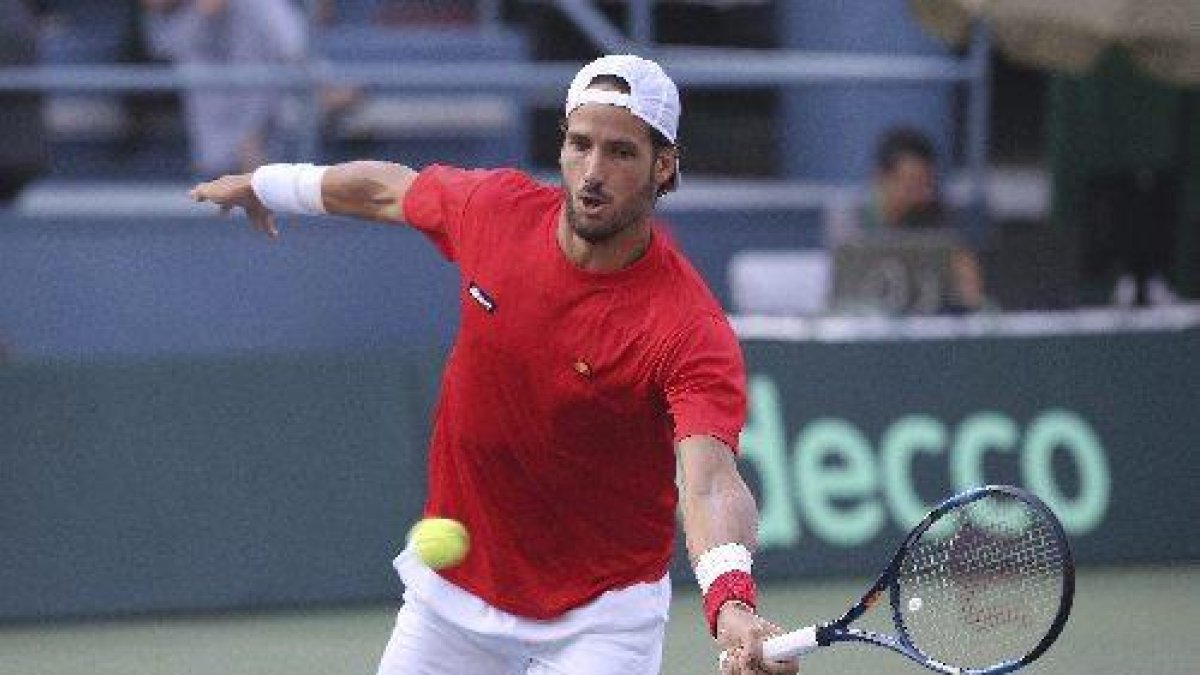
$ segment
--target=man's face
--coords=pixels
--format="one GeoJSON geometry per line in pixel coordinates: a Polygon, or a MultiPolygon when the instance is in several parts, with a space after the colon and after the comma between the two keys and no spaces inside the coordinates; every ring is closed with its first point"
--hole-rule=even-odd
{"type": "Polygon", "coordinates": [[[880,179],[882,196],[889,211],[901,214],[909,214],[929,210],[936,202],[936,176],[932,163],[918,156],[909,154],[901,156],[891,169],[883,172],[880,179]]]}
{"type": "Polygon", "coordinates": [[[604,242],[648,217],[653,208],[659,184],[665,182],[674,170],[674,157],[671,151],[655,152],[645,123],[624,108],[600,104],[586,104],[574,110],[567,118],[564,138],[560,153],[560,166],[567,197],[565,207],[568,224],[576,235],[590,243],[604,242]]]}

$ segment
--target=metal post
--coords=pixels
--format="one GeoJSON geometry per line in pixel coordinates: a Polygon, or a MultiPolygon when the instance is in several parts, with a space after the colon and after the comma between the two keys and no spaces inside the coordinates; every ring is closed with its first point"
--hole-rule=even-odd
{"type": "Polygon", "coordinates": [[[607,53],[623,53],[633,51],[631,41],[610,23],[608,19],[587,0],[553,0],[556,6],[568,20],[572,22],[597,49],[607,53]]]}
{"type": "Polygon", "coordinates": [[[296,161],[319,162],[321,158],[321,118],[320,85],[319,79],[315,74],[315,64],[310,62],[310,85],[299,94],[299,101],[301,110],[298,122],[296,150],[296,161]]]}
{"type": "Polygon", "coordinates": [[[653,46],[655,39],[655,27],[652,0],[632,0],[629,4],[629,14],[627,24],[627,30],[632,41],[648,49],[653,46]]]}
{"type": "Polygon", "coordinates": [[[320,144],[320,121],[321,113],[320,94],[320,82],[316,75],[317,64],[313,48],[316,33],[320,30],[319,21],[319,3],[315,0],[308,0],[306,7],[306,14],[308,26],[308,33],[303,64],[309,76],[308,86],[296,96],[300,106],[295,152],[299,161],[319,161],[320,144]]]}
{"type": "Polygon", "coordinates": [[[989,140],[989,117],[991,86],[990,45],[990,34],[987,26],[980,22],[975,26],[968,56],[968,63],[972,74],[968,83],[968,100],[966,158],[969,186],[969,206],[980,230],[975,234],[982,234],[982,227],[986,220],[986,207],[987,156],[989,140]]]}

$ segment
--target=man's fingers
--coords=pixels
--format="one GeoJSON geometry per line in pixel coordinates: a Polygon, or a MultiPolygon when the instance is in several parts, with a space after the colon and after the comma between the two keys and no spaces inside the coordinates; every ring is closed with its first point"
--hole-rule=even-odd
{"type": "Polygon", "coordinates": [[[783,634],[783,630],[769,622],[759,627],[756,645],[763,670],[772,675],[794,675],[799,672],[799,659],[790,659],[786,661],[777,661],[767,660],[763,654],[763,641],[772,637],[783,634]]]}
{"type": "Polygon", "coordinates": [[[271,238],[277,238],[280,234],[273,214],[261,205],[251,192],[247,196],[248,186],[244,176],[226,176],[216,180],[197,184],[188,191],[189,197],[198,202],[210,202],[219,206],[220,216],[227,216],[236,208],[244,209],[253,228],[264,233],[271,238]]]}
{"type": "MultiPolygon", "coordinates": [[[[774,675],[794,675],[799,672],[799,658],[794,658],[781,662],[767,661],[764,657],[764,663],[768,671],[774,675]]],[[[764,636],[764,640],[781,635],[785,634],[786,631],[773,623],[767,622],[768,629],[764,636]]]]}
{"type": "Polygon", "coordinates": [[[274,215],[269,211],[263,209],[256,211],[252,218],[252,222],[256,228],[265,233],[269,237],[273,239],[279,237],[279,233],[274,215]]]}
{"type": "Polygon", "coordinates": [[[732,650],[720,652],[718,663],[719,667],[719,673],[722,675],[731,675],[734,671],[736,659],[732,650]]]}
{"type": "Polygon", "coordinates": [[[794,659],[786,662],[768,662],[765,666],[765,670],[772,675],[797,675],[799,672],[799,661],[794,659]]]}
{"type": "Polygon", "coordinates": [[[753,672],[748,663],[745,647],[740,645],[729,648],[721,652],[719,659],[719,672],[723,675],[745,675],[753,672]]]}
{"type": "Polygon", "coordinates": [[[761,666],[763,662],[762,657],[762,642],[767,631],[767,628],[759,618],[749,629],[749,634],[743,645],[743,651],[748,663],[756,667],[761,666]]]}
{"type": "Polygon", "coordinates": [[[798,659],[792,659],[787,661],[764,661],[762,667],[763,671],[772,675],[796,675],[799,671],[799,663],[798,659]]]}
{"type": "Polygon", "coordinates": [[[782,662],[768,661],[754,658],[752,650],[745,646],[739,646],[720,652],[718,672],[722,675],[754,675],[758,674],[777,675],[797,675],[799,671],[799,663],[797,659],[782,662]]]}
{"type": "Polygon", "coordinates": [[[765,639],[782,633],[781,629],[767,621],[761,620],[750,629],[749,638],[739,650],[741,672],[750,673],[766,673],[770,675],[795,675],[799,669],[798,660],[778,661],[771,661],[766,659],[763,652],[763,644],[765,639]]]}
{"type": "Polygon", "coordinates": [[[734,672],[749,674],[760,672],[759,665],[759,660],[754,657],[752,649],[749,645],[743,645],[738,651],[738,669],[734,672]]]}

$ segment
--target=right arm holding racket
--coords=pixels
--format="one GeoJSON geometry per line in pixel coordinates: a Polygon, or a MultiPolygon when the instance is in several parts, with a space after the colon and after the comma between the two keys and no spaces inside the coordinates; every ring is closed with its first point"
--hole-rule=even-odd
{"type": "Polygon", "coordinates": [[[680,492],[687,548],[705,596],[706,612],[718,643],[731,657],[722,660],[720,666],[722,675],[747,675],[754,674],[789,675],[799,672],[795,660],[767,662],[763,657],[763,641],[768,637],[781,634],[782,630],[757,614],[753,607],[753,589],[721,586],[749,581],[749,553],[756,539],[757,510],[752,495],[737,470],[734,453],[723,443],[711,436],[689,436],[679,442],[681,474],[680,492]],[[739,599],[748,590],[750,603],[739,599]]]}

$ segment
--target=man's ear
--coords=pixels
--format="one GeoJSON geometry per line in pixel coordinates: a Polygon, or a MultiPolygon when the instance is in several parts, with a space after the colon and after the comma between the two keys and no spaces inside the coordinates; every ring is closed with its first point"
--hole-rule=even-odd
{"type": "Polygon", "coordinates": [[[668,182],[677,169],[678,159],[678,152],[676,148],[672,147],[661,148],[656,154],[654,171],[656,184],[662,185],[668,182]]]}

